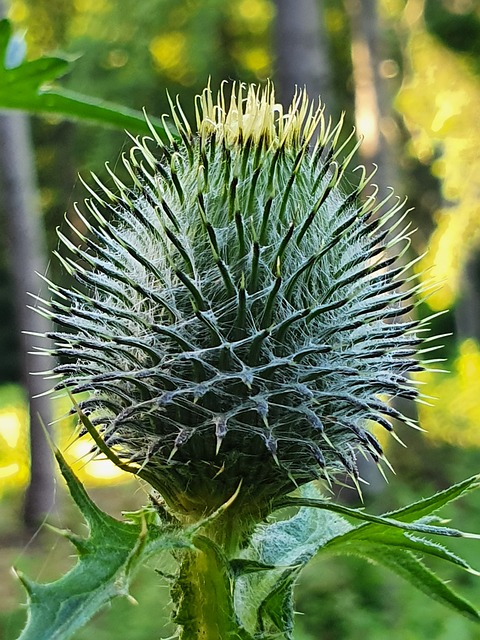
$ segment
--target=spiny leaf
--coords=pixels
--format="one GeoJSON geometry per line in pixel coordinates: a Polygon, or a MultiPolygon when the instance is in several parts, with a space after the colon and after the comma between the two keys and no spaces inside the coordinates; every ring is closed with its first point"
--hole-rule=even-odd
{"type": "MultiPolygon", "coordinates": [[[[346,520],[332,513],[303,508],[296,514],[286,520],[259,527],[253,536],[249,549],[249,557],[242,560],[248,568],[252,562],[252,572],[246,571],[238,577],[241,593],[248,593],[239,603],[239,614],[244,625],[250,630],[264,628],[271,620],[285,635],[285,639],[290,637],[293,612],[291,605],[291,596],[296,578],[300,570],[324,545],[352,528],[346,520]]],[[[308,485],[301,490],[307,496],[319,495],[315,485],[308,485]]]]}
{"type": "Polygon", "coordinates": [[[443,546],[428,539],[422,539],[389,527],[382,527],[379,525],[371,525],[378,528],[375,532],[366,527],[360,526],[330,540],[321,550],[329,553],[329,551],[350,554],[350,549],[358,543],[363,544],[378,544],[380,543],[399,550],[407,550],[419,554],[433,556],[451,563],[475,575],[480,575],[480,573],[475,570],[464,560],[443,546]]]}
{"type": "Polygon", "coordinates": [[[412,552],[395,549],[386,545],[364,542],[352,547],[351,553],[388,568],[402,577],[430,597],[462,614],[476,622],[480,622],[480,613],[472,604],[457,594],[433,572],[424,565],[412,552]]]}
{"type": "MultiPolygon", "coordinates": [[[[468,537],[477,538],[478,536],[460,531],[442,527],[435,527],[429,531],[422,527],[429,526],[423,519],[437,511],[444,506],[471,491],[479,488],[479,476],[477,475],[458,483],[427,498],[418,501],[400,509],[385,514],[381,517],[385,522],[371,520],[357,527],[347,534],[350,540],[371,538],[385,535],[385,525],[391,526],[387,521],[395,520],[399,526],[399,529],[410,530],[407,523],[413,523],[417,528],[416,530],[424,533],[437,534],[458,537],[468,537]],[[406,526],[402,527],[401,523],[406,523],[406,526]]],[[[358,511],[358,518],[364,512],[358,511]]],[[[371,516],[363,518],[367,521],[371,516]]]]}
{"type": "Polygon", "coordinates": [[[271,570],[276,568],[275,565],[268,565],[254,560],[243,558],[236,558],[230,561],[230,568],[234,576],[237,577],[251,573],[253,573],[271,570]]]}
{"type": "MultiPolygon", "coordinates": [[[[450,536],[470,535],[456,530],[427,524],[427,517],[436,510],[468,491],[478,487],[478,477],[473,477],[433,496],[381,517],[373,517],[358,510],[344,508],[339,505],[333,505],[332,511],[357,518],[363,518],[370,521],[331,537],[318,547],[318,551],[337,554],[356,555],[380,563],[393,570],[429,596],[480,622],[480,615],[471,604],[458,595],[423,564],[418,558],[418,554],[437,557],[466,570],[472,574],[479,575],[466,561],[441,545],[426,539],[422,539],[405,532],[406,529],[450,536]],[[402,520],[392,520],[392,514],[402,520]]],[[[317,506],[324,501],[311,499],[310,506],[317,502],[317,506]]],[[[306,507],[306,501],[302,500],[303,507],[299,513],[306,507]]]]}
{"type": "Polygon", "coordinates": [[[28,612],[27,623],[18,640],[67,640],[107,603],[117,596],[129,596],[129,585],[135,571],[153,554],[163,550],[193,548],[189,537],[180,535],[171,527],[160,526],[152,512],[145,511],[137,522],[119,521],[101,511],[89,498],[84,488],[67,464],[61,453],[57,451],[56,457],[71,494],[89,526],[90,531],[88,539],[81,539],[69,533],[64,534],[75,544],[79,552],[77,564],[64,576],[49,584],[40,584],[30,580],[19,571],[18,574],[28,593],[28,612]]]}
{"type": "Polygon", "coordinates": [[[477,534],[466,533],[459,530],[447,527],[442,527],[425,524],[419,520],[412,523],[399,521],[392,518],[388,515],[376,516],[367,513],[360,509],[353,509],[325,500],[310,499],[291,497],[280,500],[277,504],[277,508],[281,508],[289,506],[298,506],[311,507],[323,509],[368,522],[409,531],[435,535],[440,535],[452,537],[461,537],[480,538],[477,534]]]}
{"type": "Polygon", "coordinates": [[[455,484],[427,498],[422,499],[403,508],[385,514],[386,517],[393,517],[397,520],[407,522],[412,522],[430,514],[434,513],[447,504],[480,487],[480,475],[475,475],[465,480],[455,484]]]}
{"type": "MultiPolygon", "coordinates": [[[[254,537],[254,544],[257,550],[259,560],[266,564],[274,564],[278,566],[295,565],[301,562],[305,562],[316,554],[319,549],[330,541],[351,530],[352,526],[344,519],[336,515],[327,513],[316,513],[308,508],[302,508],[294,516],[288,519],[260,528],[254,537]]],[[[315,486],[309,485],[301,489],[306,498],[318,494],[315,486]]]]}

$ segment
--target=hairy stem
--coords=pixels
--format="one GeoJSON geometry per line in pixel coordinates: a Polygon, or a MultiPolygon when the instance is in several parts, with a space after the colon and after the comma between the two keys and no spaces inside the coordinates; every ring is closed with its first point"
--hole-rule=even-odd
{"type": "Polygon", "coordinates": [[[176,606],[175,621],[182,627],[179,640],[225,640],[247,638],[245,632],[237,623],[234,611],[233,590],[233,578],[226,557],[220,547],[205,536],[199,536],[194,540],[198,551],[186,553],[182,562],[177,580],[172,589],[172,596],[176,606]]]}

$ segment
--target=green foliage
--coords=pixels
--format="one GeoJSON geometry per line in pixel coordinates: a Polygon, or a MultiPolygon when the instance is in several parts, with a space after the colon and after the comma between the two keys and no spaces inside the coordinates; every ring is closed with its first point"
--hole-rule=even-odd
{"type": "Polygon", "coordinates": [[[20,575],[29,597],[28,624],[18,640],[67,640],[113,597],[128,596],[132,576],[142,563],[156,554],[174,550],[179,567],[176,577],[172,577],[172,595],[175,607],[174,620],[183,627],[178,637],[184,640],[194,640],[199,637],[250,640],[293,639],[294,614],[293,592],[299,573],[315,555],[353,555],[384,565],[410,582],[424,593],[476,621],[480,620],[478,611],[443,582],[423,564],[419,556],[435,556],[476,574],[464,560],[432,541],[413,537],[410,530],[430,527],[432,533],[450,535],[451,529],[426,524],[437,510],[471,490],[478,488],[478,477],[472,478],[436,495],[384,516],[371,516],[360,510],[350,509],[348,514],[365,522],[354,526],[331,510],[344,511],[343,507],[330,503],[329,511],[315,484],[306,485],[296,501],[308,503],[292,516],[259,526],[238,557],[230,558],[220,546],[203,534],[211,525],[218,526],[219,518],[231,505],[227,503],[216,513],[195,525],[183,528],[160,520],[158,513],[150,509],[130,514],[122,523],[105,514],[93,503],[58,451],[57,459],[72,496],[89,526],[90,534],[85,540],[69,532],[62,532],[76,547],[79,561],[64,577],[49,584],[37,584],[20,575]],[[400,529],[411,524],[407,533],[400,529]]]}
{"type": "Polygon", "coordinates": [[[438,2],[434,0],[427,0],[425,4],[425,22],[427,29],[444,43],[448,47],[462,54],[468,54],[468,59],[477,74],[480,73],[480,17],[478,9],[474,2],[455,5],[445,2],[438,2]]]}
{"type": "Polygon", "coordinates": [[[101,511],[90,499],[58,450],[56,457],[72,497],[86,520],[90,533],[87,540],[68,531],[58,532],[67,537],[77,549],[78,561],[74,568],[58,580],[47,584],[35,583],[22,574],[18,574],[27,591],[29,604],[27,625],[20,636],[21,640],[62,640],[69,638],[93,616],[101,607],[115,597],[129,595],[129,585],[134,573],[149,556],[162,550],[180,549],[192,546],[187,537],[180,536],[170,527],[160,525],[153,512],[147,510],[134,514],[129,514],[130,519],[124,522],[118,521],[101,511]]]}
{"type": "MultiPolygon", "coordinates": [[[[22,110],[32,113],[54,113],[70,119],[78,119],[117,128],[128,129],[132,132],[143,134],[150,133],[142,114],[119,105],[112,104],[90,96],[86,96],[58,87],[53,83],[71,68],[71,62],[64,58],[51,56],[43,57],[30,61],[23,61],[23,51],[18,42],[18,37],[13,37],[11,23],[3,19],[0,23],[0,108],[22,110]]],[[[153,118],[152,123],[159,133],[164,133],[163,123],[153,118]]]]}
{"type": "Polygon", "coordinates": [[[264,574],[255,573],[244,577],[242,589],[248,592],[244,614],[245,619],[252,621],[252,602],[259,598],[263,601],[257,611],[261,621],[260,628],[265,628],[265,612],[277,628],[291,638],[293,623],[292,593],[296,578],[303,567],[317,554],[353,555],[387,567],[411,582],[414,586],[433,598],[478,622],[480,618],[478,611],[468,602],[459,596],[424,565],[419,556],[436,556],[477,575],[468,563],[443,547],[427,539],[419,539],[412,536],[411,531],[425,532],[427,527],[431,534],[451,536],[470,536],[454,530],[427,524],[435,512],[449,502],[478,487],[478,477],[474,477],[435,495],[392,513],[381,516],[373,516],[357,509],[350,509],[321,499],[315,485],[309,485],[302,490],[303,496],[289,499],[288,504],[304,505],[293,518],[259,528],[252,540],[253,558],[267,567],[277,564],[278,570],[266,569],[264,574]],[[334,512],[345,514],[365,522],[355,527],[334,512]],[[314,512],[315,507],[319,509],[319,513],[314,512]]]}

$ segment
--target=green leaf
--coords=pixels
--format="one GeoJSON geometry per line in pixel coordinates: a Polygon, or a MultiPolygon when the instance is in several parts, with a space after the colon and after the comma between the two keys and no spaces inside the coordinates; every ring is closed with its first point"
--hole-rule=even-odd
{"type": "MultiPolygon", "coordinates": [[[[290,638],[293,622],[292,595],[296,577],[305,564],[329,541],[350,530],[352,526],[344,519],[336,515],[325,511],[302,508],[289,519],[258,527],[250,542],[248,558],[243,560],[247,567],[252,566],[252,572],[243,572],[237,579],[237,610],[244,626],[252,632],[269,629],[272,622],[276,628],[272,637],[278,637],[278,631],[282,632],[285,638],[290,638]]],[[[304,496],[312,499],[319,494],[314,484],[301,488],[304,496]]]]}
{"type": "Polygon", "coordinates": [[[83,486],[74,475],[61,454],[57,450],[56,457],[73,499],[82,513],[89,527],[89,538],[82,538],[70,532],[61,532],[77,547],[78,563],[66,574],[55,582],[40,584],[32,581],[18,571],[19,576],[28,593],[28,611],[27,624],[18,640],[67,640],[80,628],[103,606],[117,596],[129,596],[129,585],[135,570],[153,554],[164,550],[194,548],[188,537],[180,535],[172,526],[162,525],[153,511],[146,511],[133,517],[128,521],[119,521],[101,511],[90,499],[83,486]]]}
{"type": "MultiPolygon", "coordinates": [[[[353,529],[353,528],[345,519],[322,510],[313,510],[306,507],[299,509],[295,515],[286,520],[279,521],[258,529],[253,538],[253,544],[257,551],[259,561],[265,564],[271,564],[279,566],[297,565],[306,562],[317,553],[318,549],[322,547],[329,541],[353,529]]],[[[315,484],[312,483],[301,488],[301,499],[308,500],[315,500],[320,494],[315,484]]]]}
{"type": "Polygon", "coordinates": [[[430,540],[417,537],[401,529],[426,531],[437,534],[474,536],[442,527],[432,527],[425,522],[429,516],[447,503],[478,487],[478,477],[476,476],[438,493],[431,497],[419,501],[399,510],[377,517],[372,517],[358,510],[348,510],[351,516],[356,511],[355,517],[371,520],[327,541],[320,551],[326,553],[356,555],[384,565],[411,582],[416,587],[431,597],[478,621],[480,616],[473,606],[456,593],[422,563],[417,554],[437,557],[476,575],[480,575],[463,559],[441,545],[430,540]],[[396,516],[394,521],[391,516],[396,516]]]}
{"type": "MultiPolygon", "coordinates": [[[[427,539],[421,539],[405,533],[401,528],[392,527],[390,523],[393,515],[397,523],[407,522],[422,526],[427,525],[426,518],[447,504],[479,486],[478,476],[474,476],[428,498],[421,500],[401,509],[384,514],[381,518],[386,518],[386,523],[372,522],[363,523],[329,542],[323,549],[328,550],[341,545],[353,545],[362,540],[381,543],[429,555],[435,556],[454,564],[474,574],[479,575],[468,563],[444,547],[427,539]]],[[[430,533],[440,533],[444,531],[443,527],[435,527],[430,533]]],[[[468,537],[471,535],[461,532],[456,533],[468,537]]],[[[446,531],[457,531],[450,529],[446,531]]]]}
{"type": "Polygon", "coordinates": [[[236,558],[230,561],[230,569],[235,578],[239,577],[239,576],[258,572],[271,570],[277,568],[273,565],[267,565],[263,563],[253,560],[242,558],[236,558]]]}
{"type": "Polygon", "coordinates": [[[469,479],[435,495],[430,498],[425,499],[399,510],[378,516],[366,513],[363,509],[354,509],[323,499],[299,497],[285,497],[276,504],[277,509],[294,506],[317,508],[352,517],[352,518],[365,521],[364,527],[375,525],[392,527],[405,531],[417,532],[434,535],[441,535],[451,537],[462,537],[479,539],[480,535],[465,532],[448,527],[431,525],[426,522],[425,517],[436,511],[446,504],[456,499],[468,491],[475,489],[480,486],[478,476],[469,479]]]}
{"type": "Polygon", "coordinates": [[[363,535],[358,535],[360,527],[351,531],[330,541],[323,547],[323,551],[334,551],[338,548],[344,549],[345,553],[349,553],[349,548],[356,545],[359,541],[371,543],[381,543],[388,546],[436,557],[451,563],[479,577],[480,573],[476,571],[464,560],[443,546],[437,543],[427,539],[421,539],[402,532],[392,530],[385,527],[383,531],[371,532],[365,529],[363,535]]]}
{"type": "Polygon", "coordinates": [[[475,475],[427,498],[418,501],[395,511],[385,513],[384,517],[393,517],[397,520],[405,522],[412,522],[434,513],[447,504],[480,487],[480,475],[475,475]]]}
{"type": "Polygon", "coordinates": [[[385,545],[368,542],[363,543],[359,542],[351,548],[351,553],[387,567],[408,581],[414,586],[432,598],[475,621],[480,623],[480,614],[472,604],[457,594],[433,572],[429,569],[410,551],[399,550],[385,545]]]}
{"type": "MultiPolygon", "coordinates": [[[[53,83],[73,67],[73,63],[66,58],[50,56],[36,59],[12,66],[8,52],[15,38],[9,21],[5,19],[0,21],[0,109],[12,109],[25,111],[31,113],[52,113],[69,119],[86,121],[116,128],[126,129],[135,134],[150,134],[149,126],[141,112],[68,90],[55,85],[53,83]]],[[[165,129],[160,119],[150,118],[151,124],[160,135],[165,135],[165,129]]]]}
{"type": "MultiPolygon", "coordinates": [[[[411,532],[418,532],[449,536],[478,538],[477,534],[467,534],[458,530],[441,526],[434,526],[430,523],[437,519],[433,514],[445,505],[470,491],[479,487],[479,476],[475,476],[457,484],[428,498],[423,499],[406,507],[380,516],[374,516],[359,509],[348,508],[317,497],[310,492],[297,497],[287,497],[278,503],[277,507],[296,506],[301,507],[297,515],[285,523],[277,523],[288,526],[309,507],[349,516],[365,522],[355,527],[346,525],[345,530],[329,536],[316,549],[323,553],[354,555],[382,564],[408,580],[426,594],[476,621],[480,621],[480,615],[471,604],[458,595],[422,563],[417,555],[433,556],[451,563],[476,575],[480,575],[466,561],[441,545],[430,540],[414,536],[411,532]]],[[[270,559],[263,554],[261,560],[265,562],[270,559]]]]}
{"type": "Polygon", "coordinates": [[[43,57],[32,61],[23,63],[18,66],[12,68],[0,67],[0,99],[4,100],[8,98],[12,104],[22,103],[31,96],[32,92],[46,83],[51,81],[65,74],[70,66],[69,62],[65,59],[50,57],[43,57]],[[14,91],[13,95],[8,95],[14,91]]]}
{"type": "MultiPolygon", "coordinates": [[[[381,518],[385,518],[385,522],[367,522],[352,529],[341,536],[331,540],[325,545],[324,550],[330,550],[339,546],[354,545],[361,541],[378,542],[391,546],[438,557],[464,569],[475,575],[480,575],[464,560],[444,547],[427,539],[421,539],[402,531],[402,522],[412,523],[417,530],[423,531],[425,526],[429,527],[428,533],[445,533],[445,527],[431,527],[425,522],[428,516],[435,512],[440,508],[470,491],[479,487],[478,476],[474,476],[447,489],[398,510],[384,514],[381,518]],[[391,516],[395,516],[396,525],[391,527],[391,516]]],[[[465,537],[478,537],[452,529],[447,529],[446,535],[459,535],[465,537]]]]}

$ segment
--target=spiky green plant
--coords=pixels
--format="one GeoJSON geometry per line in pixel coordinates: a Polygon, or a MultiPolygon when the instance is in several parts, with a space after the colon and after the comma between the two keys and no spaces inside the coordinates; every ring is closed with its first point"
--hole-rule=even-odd
{"type": "Polygon", "coordinates": [[[216,103],[208,87],[196,102],[197,126],[193,132],[178,103],[170,105],[177,134],[161,139],[152,125],[152,137],[136,140],[124,163],[132,182],[128,187],[111,170],[112,187],[98,183],[77,220],[66,220],[81,246],[60,231],[60,241],[72,256],[58,255],[65,268],[81,285],[69,289],[50,284],[54,299],[44,312],[69,331],[54,331],[55,353],[62,361],[54,372],[73,395],[87,393],[75,409],[98,449],[122,467],[146,480],[159,494],[156,517],[144,515],[124,524],[103,520],[59,457],[72,493],[91,526],[91,537],[83,542],[68,534],[80,551],[80,563],[53,592],[59,603],[47,610],[45,588],[25,581],[34,611],[22,639],[40,638],[37,623],[47,629],[41,637],[70,638],[50,634],[61,626],[71,632],[102,603],[127,592],[129,575],[140,560],[159,549],[175,549],[181,564],[171,589],[182,640],[291,638],[292,617],[291,594],[297,572],[320,549],[355,553],[401,569],[402,576],[475,618],[475,610],[452,594],[418,562],[412,551],[440,556],[469,569],[459,558],[429,541],[404,537],[403,530],[461,535],[423,520],[430,512],[478,483],[476,478],[441,495],[385,517],[370,516],[324,501],[309,483],[316,479],[329,483],[346,475],[358,482],[355,456],[360,449],[381,466],[386,457],[370,428],[376,423],[392,433],[392,418],[409,422],[390,401],[418,396],[408,374],[422,368],[417,356],[425,324],[408,317],[417,285],[403,259],[411,232],[402,201],[361,194],[371,181],[363,168],[355,188],[346,172],[356,147],[340,141],[342,122],[334,127],[301,91],[286,112],[276,103],[272,84],[261,87],[232,86],[229,101],[221,88],[216,103]],[[274,525],[261,525],[274,510],[288,506],[304,506],[296,516],[274,525]],[[355,528],[329,510],[371,522],[355,528]],[[299,498],[287,496],[305,485],[299,498]],[[311,514],[311,506],[321,507],[318,517],[311,514]]]}
{"type": "Polygon", "coordinates": [[[174,511],[195,519],[220,507],[242,484],[235,505],[264,515],[272,500],[315,478],[328,479],[345,472],[356,480],[355,453],[360,447],[378,462],[384,455],[370,428],[375,422],[392,431],[391,418],[403,418],[385,397],[416,397],[407,375],[419,368],[416,353],[420,340],[417,321],[398,322],[413,306],[401,304],[413,293],[400,258],[409,242],[407,231],[396,217],[402,205],[396,199],[389,209],[372,196],[359,200],[368,180],[363,173],[357,187],[348,189],[345,171],[352,156],[338,143],[342,123],[333,128],[301,92],[286,113],[276,102],[272,86],[261,88],[235,86],[228,106],[221,90],[216,105],[208,88],[197,102],[197,133],[193,133],[178,104],[171,108],[179,139],[159,140],[138,139],[124,163],[133,180],[130,188],[112,174],[114,190],[102,185],[103,193],[86,202],[90,217],[77,213],[90,234],[86,236],[70,221],[71,230],[82,240],[80,248],[60,232],[60,240],[74,255],[60,258],[67,270],[83,285],[82,292],[52,287],[60,301],[53,304],[53,320],[71,330],[67,333],[55,332],[56,354],[69,360],[55,369],[74,394],[89,390],[91,396],[80,404],[109,447],[115,447],[162,494],[174,511]]]}

